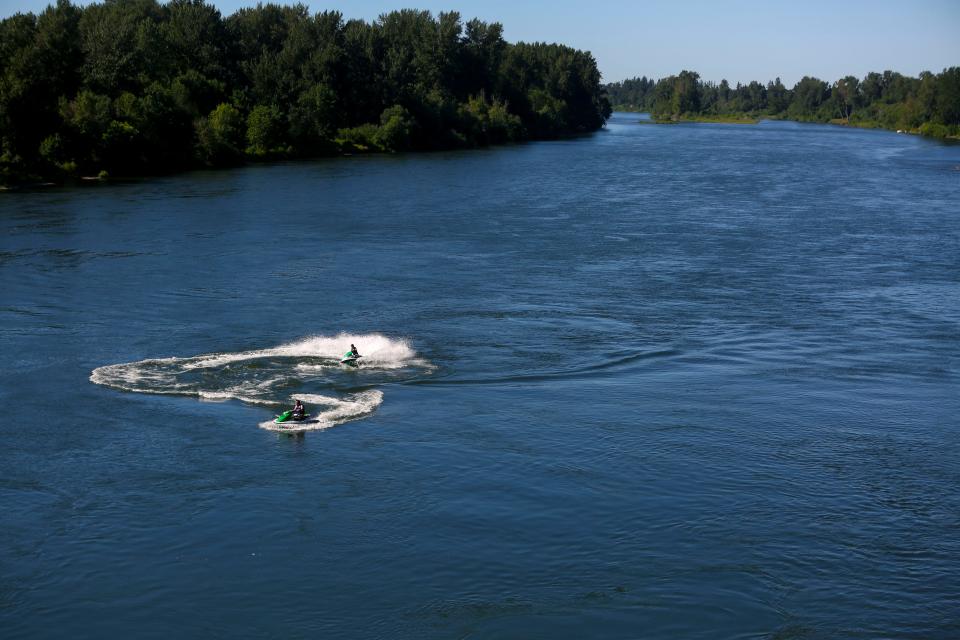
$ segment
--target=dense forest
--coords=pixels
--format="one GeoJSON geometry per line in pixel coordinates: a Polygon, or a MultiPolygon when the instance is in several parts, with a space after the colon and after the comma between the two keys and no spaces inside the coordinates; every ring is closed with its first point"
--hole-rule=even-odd
{"type": "Polygon", "coordinates": [[[894,72],[869,73],[861,80],[851,75],[830,84],[813,77],[804,77],[790,90],[778,79],[764,85],[756,81],[731,88],[725,79],[718,84],[702,81],[697,73],[688,71],[656,81],[643,77],[606,85],[610,100],[616,109],[651,112],[656,118],[678,120],[714,116],[778,117],[804,121],[830,122],[862,126],[905,130],[941,138],[960,136],[960,67],[951,67],[938,74],[924,72],[917,79],[894,72]]]}
{"type": "Polygon", "coordinates": [[[447,149],[553,137],[601,128],[611,111],[592,54],[556,44],[506,43],[500,23],[462,22],[459,14],[408,10],[391,12],[370,23],[329,11],[311,15],[305,6],[256,5],[224,18],[215,7],[200,0],[110,0],[82,7],[61,0],[38,15],[18,14],[0,21],[0,183],[94,174],[125,175],[172,171],[198,166],[231,165],[258,158],[299,157],[348,152],[447,149]]]}

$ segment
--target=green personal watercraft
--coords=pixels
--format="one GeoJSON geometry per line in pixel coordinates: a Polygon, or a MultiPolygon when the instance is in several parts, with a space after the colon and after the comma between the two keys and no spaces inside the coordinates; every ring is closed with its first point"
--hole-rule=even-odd
{"type": "Polygon", "coordinates": [[[352,351],[348,351],[340,361],[341,364],[346,364],[352,366],[358,366],[359,364],[358,360],[362,357],[352,351]]]}
{"type": "Polygon", "coordinates": [[[278,424],[288,422],[300,422],[310,417],[309,414],[303,414],[302,418],[293,418],[293,410],[287,410],[276,417],[274,422],[278,424]]]}

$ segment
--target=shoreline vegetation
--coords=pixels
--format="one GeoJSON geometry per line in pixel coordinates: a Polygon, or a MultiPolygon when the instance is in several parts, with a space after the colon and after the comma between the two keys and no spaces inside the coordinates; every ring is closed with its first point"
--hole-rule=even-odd
{"type": "Polygon", "coordinates": [[[617,111],[651,113],[651,123],[662,124],[684,122],[754,124],[763,119],[783,119],[864,128],[879,128],[905,133],[917,134],[943,140],[960,140],[960,67],[951,67],[938,74],[923,71],[917,79],[894,72],[869,73],[861,80],[853,76],[847,76],[831,85],[817,78],[806,76],[791,89],[787,89],[778,78],[764,85],[756,81],[732,87],[723,79],[719,84],[702,81],[696,72],[689,71],[657,80],[641,77],[605,85],[609,100],[617,111]]]}
{"type": "Polygon", "coordinates": [[[197,168],[235,166],[250,162],[359,153],[456,149],[569,136],[601,129],[611,111],[593,55],[561,44],[505,42],[502,24],[470,20],[464,24],[457,12],[392,11],[371,22],[344,19],[337,10],[311,14],[304,5],[259,4],[224,17],[204,0],[107,0],[82,7],[60,0],[37,15],[19,13],[0,21],[0,187],[173,173],[197,168]]]}

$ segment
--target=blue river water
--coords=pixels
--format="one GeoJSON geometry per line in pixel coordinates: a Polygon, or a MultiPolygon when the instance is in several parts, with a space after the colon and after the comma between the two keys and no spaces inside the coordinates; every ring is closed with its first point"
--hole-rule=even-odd
{"type": "Polygon", "coordinates": [[[893,133],[790,123],[654,126],[617,113],[604,131],[581,138],[455,153],[340,158],[0,196],[0,627],[3,638],[207,637],[362,638],[960,638],[960,148],[893,133]],[[296,398],[305,399],[311,419],[284,429],[271,421],[296,398]],[[365,359],[357,369],[337,363],[353,341],[365,359]]]}

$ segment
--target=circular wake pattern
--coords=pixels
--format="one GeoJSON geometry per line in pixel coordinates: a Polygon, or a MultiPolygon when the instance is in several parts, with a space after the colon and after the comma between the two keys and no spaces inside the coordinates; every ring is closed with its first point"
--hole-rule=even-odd
{"type": "Polygon", "coordinates": [[[368,387],[385,382],[407,380],[432,370],[430,364],[417,356],[407,341],[389,338],[380,334],[340,334],[334,337],[319,336],[262,350],[152,359],[99,367],[91,373],[90,380],[94,383],[125,391],[156,394],[191,395],[210,401],[238,400],[246,403],[275,407],[289,408],[295,398],[304,402],[311,417],[301,422],[275,424],[272,418],[259,424],[262,428],[283,431],[300,431],[324,429],[369,415],[383,402],[383,392],[368,387]],[[359,367],[343,365],[339,360],[354,343],[363,357],[359,367]],[[320,390],[340,390],[344,393],[338,397],[313,393],[320,390]]]}

